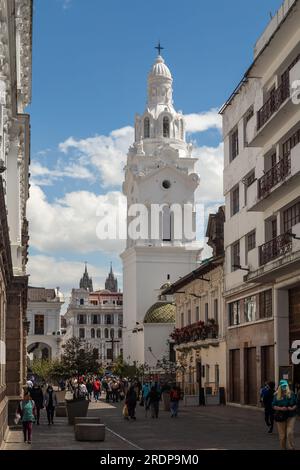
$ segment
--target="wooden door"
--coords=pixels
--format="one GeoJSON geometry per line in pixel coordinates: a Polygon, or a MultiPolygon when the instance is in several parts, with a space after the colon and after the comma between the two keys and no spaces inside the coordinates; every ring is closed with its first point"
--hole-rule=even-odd
{"type": "Polygon", "coordinates": [[[230,371],[229,369],[230,379],[230,401],[237,403],[241,402],[240,401],[240,351],[241,350],[238,349],[234,350],[230,350],[229,355],[230,371]]]}
{"type": "Polygon", "coordinates": [[[253,405],[257,405],[258,398],[257,379],[257,375],[256,352],[256,348],[246,348],[245,351],[245,400],[246,404],[253,405]]]}

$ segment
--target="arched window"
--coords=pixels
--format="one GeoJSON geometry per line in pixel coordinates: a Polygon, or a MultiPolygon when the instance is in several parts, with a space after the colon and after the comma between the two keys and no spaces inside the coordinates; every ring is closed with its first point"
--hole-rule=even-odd
{"type": "Polygon", "coordinates": [[[91,330],[91,338],[95,338],[95,330],[93,327],[91,330]]]}
{"type": "Polygon", "coordinates": [[[101,338],[101,330],[99,329],[97,329],[97,338],[101,338]]]}
{"type": "Polygon", "coordinates": [[[80,305],[84,305],[84,299],[80,299],[80,305]]]}
{"type": "Polygon", "coordinates": [[[150,120],[147,116],[144,120],[144,138],[150,138],[150,120]]]}
{"type": "Polygon", "coordinates": [[[165,116],[163,119],[163,137],[168,138],[170,137],[170,127],[169,118],[165,116]]]}
{"type": "Polygon", "coordinates": [[[105,338],[108,338],[109,337],[109,333],[107,327],[105,330],[105,338]]]}
{"type": "Polygon", "coordinates": [[[122,331],[120,328],[118,331],[118,338],[121,339],[122,337],[122,331]]]}
{"type": "Polygon", "coordinates": [[[114,329],[111,329],[110,332],[110,336],[112,340],[114,337],[114,329]]]}

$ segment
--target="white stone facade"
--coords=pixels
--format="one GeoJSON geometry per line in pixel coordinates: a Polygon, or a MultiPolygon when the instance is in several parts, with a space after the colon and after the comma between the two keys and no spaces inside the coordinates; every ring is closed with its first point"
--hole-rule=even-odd
{"type": "Polygon", "coordinates": [[[64,341],[73,336],[81,339],[88,343],[93,349],[97,350],[97,355],[100,363],[105,366],[109,364],[115,359],[123,353],[123,318],[122,293],[113,293],[107,290],[98,291],[91,293],[84,289],[72,289],[71,299],[65,316],[67,323],[67,330],[64,341]],[[112,337],[114,340],[113,344],[111,341],[112,337]]]}
{"type": "MultiPolygon", "coordinates": [[[[190,241],[184,234],[177,238],[170,212],[171,204],[178,204],[182,209],[185,204],[194,204],[194,194],[199,184],[199,177],[195,172],[196,159],[191,157],[192,147],[185,140],[185,124],[183,115],[174,110],[172,96],[172,76],[162,57],[158,56],[150,72],[148,79],[148,100],[145,112],[142,116],[136,114],[135,125],[135,142],[129,150],[123,186],[123,191],[127,198],[128,215],[127,220],[128,228],[134,218],[130,212],[134,204],[141,204],[148,209],[148,231],[135,241],[128,235],[126,250],[121,255],[123,263],[124,301],[124,323],[126,328],[124,336],[124,359],[129,362],[145,363],[149,350],[154,344],[156,335],[147,334],[147,343],[145,335],[135,335],[135,328],[137,323],[141,324],[148,309],[157,299],[157,291],[166,280],[168,275],[173,281],[195,268],[199,253],[194,237],[190,241]],[[151,218],[150,211],[154,204],[164,205],[156,226],[151,218]],[[153,235],[155,227],[158,231],[158,236],[153,235]]],[[[192,215],[192,224],[195,229],[195,209],[192,215]]]]}
{"type": "Polygon", "coordinates": [[[229,401],[251,404],[257,404],[259,400],[259,388],[265,380],[279,380],[282,376],[284,366],[288,370],[292,382],[292,367],[289,350],[291,346],[289,336],[300,335],[300,321],[291,304],[291,298],[295,299],[299,287],[300,243],[289,234],[300,235],[300,164],[300,106],[293,103],[291,95],[291,85],[295,79],[300,79],[300,2],[286,0],[256,44],[254,61],[235,92],[222,109],[225,158],[224,165],[224,191],[226,206],[225,245],[225,285],[228,360],[229,401]],[[293,319],[293,328],[289,327],[289,317],[293,319]],[[255,369],[254,373],[246,372],[255,369]]]}
{"type": "Polygon", "coordinates": [[[27,350],[30,360],[46,358],[51,359],[55,359],[61,357],[61,348],[63,333],[61,326],[61,309],[64,302],[63,295],[56,289],[33,288],[29,287],[28,292],[28,297],[27,318],[30,323],[29,331],[27,339],[27,350]]]}

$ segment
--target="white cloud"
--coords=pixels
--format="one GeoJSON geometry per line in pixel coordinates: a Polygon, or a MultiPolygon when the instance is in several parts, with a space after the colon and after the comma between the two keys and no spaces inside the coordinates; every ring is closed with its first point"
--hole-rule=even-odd
{"type": "Polygon", "coordinates": [[[65,10],[69,8],[70,8],[72,0],[63,0],[62,6],[64,10],[65,10]]]}
{"type": "Polygon", "coordinates": [[[124,177],[123,171],[126,161],[126,157],[129,147],[132,143],[134,138],[134,129],[129,126],[112,131],[108,136],[101,135],[80,140],[70,137],[64,142],[59,145],[59,149],[63,152],[68,155],[72,152],[77,151],[80,163],[93,166],[97,170],[101,183],[104,188],[120,186],[124,177]]]}
{"type": "Polygon", "coordinates": [[[186,131],[190,133],[194,133],[207,131],[209,129],[214,128],[221,131],[222,127],[222,117],[218,114],[218,110],[214,108],[206,112],[198,113],[194,113],[185,115],[186,127],[186,131]]]}
{"type": "Polygon", "coordinates": [[[95,178],[91,171],[87,168],[77,163],[70,162],[67,166],[61,169],[59,164],[55,169],[50,169],[37,161],[33,161],[30,167],[31,177],[31,183],[43,186],[44,185],[52,185],[56,181],[61,180],[66,177],[77,179],[93,181],[95,180],[95,178]]]}
{"type": "Polygon", "coordinates": [[[196,200],[206,204],[214,205],[219,202],[222,203],[223,199],[223,143],[220,143],[218,147],[208,147],[204,146],[200,147],[195,147],[193,151],[193,156],[198,158],[198,161],[196,165],[196,171],[200,176],[200,185],[196,192],[196,200]]]}
{"type": "Polygon", "coordinates": [[[84,253],[98,251],[114,253],[120,253],[123,249],[125,245],[124,240],[110,239],[101,240],[97,237],[96,230],[97,226],[102,219],[97,213],[100,209],[109,214],[109,221],[114,227],[115,215],[119,205],[121,206],[121,214],[125,219],[126,213],[125,197],[118,191],[111,191],[104,195],[97,195],[91,192],[86,191],[82,191],[67,193],[63,198],[50,203],[45,194],[40,187],[33,185],[30,190],[30,196],[28,204],[28,216],[30,224],[30,245],[34,248],[42,252],[50,253],[57,252],[65,252],[84,253]]]}

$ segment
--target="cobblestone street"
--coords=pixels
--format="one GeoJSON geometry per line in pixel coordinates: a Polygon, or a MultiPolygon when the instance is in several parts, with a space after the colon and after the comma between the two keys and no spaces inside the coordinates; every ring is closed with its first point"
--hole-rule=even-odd
{"type": "MultiPolygon", "coordinates": [[[[96,450],[161,450],[165,449],[200,450],[205,449],[228,450],[275,450],[280,448],[276,429],[273,434],[267,434],[262,410],[244,409],[230,406],[222,407],[189,408],[181,409],[178,419],[171,419],[168,412],[161,411],[158,419],[145,418],[143,408],[137,406],[137,421],[126,421],[122,416],[122,404],[107,404],[101,401],[101,404],[90,403],[89,416],[100,416],[106,425],[106,438],[105,442],[88,443],[75,441],[73,427],[67,425],[67,418],[56,418],[54,426],[48,426],[43,412],[40,426],[34,426],[32,445],[24,444],[21,430],[11,430],[3,450],[59,450],[63,449],[96,450]]],[[[300,424],[299,419],[296,424],[296,447],[300,449],[300,424]]]]}

